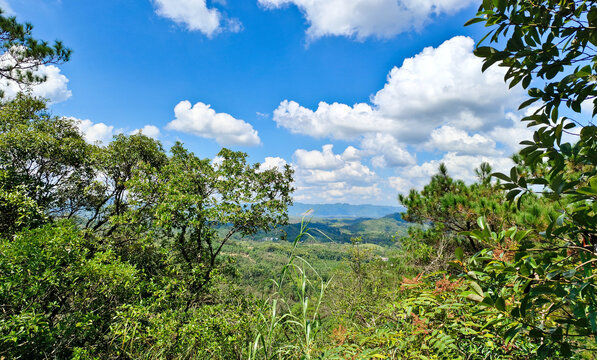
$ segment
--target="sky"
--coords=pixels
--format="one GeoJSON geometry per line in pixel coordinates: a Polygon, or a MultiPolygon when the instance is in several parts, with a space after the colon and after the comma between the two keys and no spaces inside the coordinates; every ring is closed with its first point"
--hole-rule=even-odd
{"type": "MultiPolygon", "coordinates": [[[[519,120],[525,114],[515,111],[525,95],[518,87],[510,91],[503,80],[504,68],[493,67],[482,74],[481,61],[472,51],[487,30],[481,25],[463,26],[475,13],[480,1],[468,0],[0,0],[0,7],[20,21],[33,23],[35,37],[50,41],[58,39],[74,51],[69,63],[46,66],[37,70],[49,80],[31,90],[49,101],[52,114],[74,118],[88,141],[108,143],[114,134],[142,132],[161,141],[167,149],[179,140],[199,157],[212,159],[223,146],[248,153],[252,162],[260,162],[264,169],[289,164],[295,169],[295,201],[310,203],[339,203],[397,205],[397,195],[425,185],[443,161],[452,176],[470,182],[475,180],[474,169],[485,160],[496,170],[507,170],[512,164],[509,156],[520,148],[518,143],[533,134],[519,120]]],[[[9,96],[17,90],[12,83],[0,84],[9,96]]]]}

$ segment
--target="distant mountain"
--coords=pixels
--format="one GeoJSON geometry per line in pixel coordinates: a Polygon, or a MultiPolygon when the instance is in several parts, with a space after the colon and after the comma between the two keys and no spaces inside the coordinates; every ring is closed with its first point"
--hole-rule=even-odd
{"type": "Polygon", "coordinates": [[[383,206],[375,205],[352,205],[343,203],[331,204],[312,204],[298,203],[298,202],[288,209],[289,217],[301,217],[305,215],[312,209],[312,213],[307,214],[315,218],[380,218],[387,215],[405,211],[404,207],[383,206]]]}
{"type": "MultiPolygon", "coordinates": [[[[309,221],[308,226],[310,237],[305,236],[303,239],[305,241],[311,238],[321,242],[326,242],[349,243],[353,237],[361,237],[365,243],[369,243],[390,245],[395,243],[395,236],[399,238],[408,234],[408,228],[413,225],[403,221],[399,213],[394,213],[378,218],[313,218],[309,221]]],[[[260,232],[252,236],[247,236],[246,238],[257,241],[275,241],[284,240],[293,241],[301,231],[301,223],[294,222],[267,233],[260,232]]]]}

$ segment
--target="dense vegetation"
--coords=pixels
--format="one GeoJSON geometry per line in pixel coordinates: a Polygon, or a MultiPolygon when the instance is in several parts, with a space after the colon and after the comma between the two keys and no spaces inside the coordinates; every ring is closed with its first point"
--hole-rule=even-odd
{"type": "MultiPolygon", "coordinates": [[[[425,188],[399,198],[408,209],[403,218],[420,226],[408,226],[408,234],[387,234],[382,244],[395,237],[398,246],[371,244],[365,236],[397,218],[322,224],[341,235],[365,233],[346,242],[321,243],[317,224],[295,223],[286,241],[247,241],[288,223],[286,210],[291,201],[291,168],[262,170],[258,164],[248,164],[246,154],[223,149],[215,160],[199,158],[178,143],[166,152],[159,142],[142,135],[118,135],[106,146],[87,144],[72,119],[52,116],[43,101],[24,94],[0,103],[0,358],[13,359],[162,359],[375,359],[475,359],[594,358],[597,351],[597,233],[597,127],[574,117],[590,99],[596,112],[595,59],[597,8],[592,1],[503,1],[484,1],[474,22],[490,26],[489,46],[479,46],[475,52],[490,66],[506,66],[506,80],[528,89],[529,98],[521,107],[535,103],[537,110],[523,120],[534,126],[535,134],[514,158],[516,164],[508,174],[493,173],[488,163],[477,168],[478,181],[469,185],[452,178],[443,165],[425,188]]],[[[69,51],[59,43],[52,47],[31,38],[29,25],[20,25],[12,18],[0,17],[4,52],[19,48],[19,67],[0,72],[0,76],[25,84],[42,80],[31,76],[27,64],[68,60],[69,51]]]]}

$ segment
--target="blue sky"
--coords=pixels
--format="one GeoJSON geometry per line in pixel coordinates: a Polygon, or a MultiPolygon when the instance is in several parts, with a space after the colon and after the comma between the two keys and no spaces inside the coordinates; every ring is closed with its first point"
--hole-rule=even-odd
{"type": "Polygon", "coordinates": [[[0,0],[0,5],[22,21],[32,22],[35,36],[47,40],[59,39],[75,51],[69,63],[38,70],[48,75],[48,82],[32,91],[51,100],[53,114],[76,118],[89,141],[108,142],[114,133],[141,131],[162,141],[167,148],[179,139],[200,157],[213,157],[222,146],[249,153],[251,161],[273,166],[289,163],[296,169],[296,200],[309,203],[330,202],[397,204],[396,194],[424,185],[443,160],[453,176],[474,181],[473,169],[486,160],[499,170],[510,166],[509,156],[529,133],[518,121],[521,115],[514,111],[521,98],[520,90],[508,91],[503,82],[503,70],[495,68],[482,75],[479,60],[472,55],[473,44],[485,34],[483,26],[462,27],[464,22],[475,15],[478,0],[187,0],[0,0]]]}

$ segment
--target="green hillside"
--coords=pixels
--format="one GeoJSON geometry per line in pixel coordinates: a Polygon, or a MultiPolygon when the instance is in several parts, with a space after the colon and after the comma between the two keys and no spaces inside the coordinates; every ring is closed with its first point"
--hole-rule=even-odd
{"type": "MultiPolygon", "coordinates": [[[[407,236],[408,227],[412,225],[404,221],[401,217],[399,213],[395,213],[374,219],[370,218],[344,219],[345,218],[336,219],[314,218],[308,219],[308,226],[311,235],[316,241],[323,242],[350,243],[352,237],[361,237],[365,243],[392,245],[395,237],[407,236]]],[[[300,232],[302,219],[297,218],[293,218],[290,224],[281,227],[273,231],[267,232],[260,232],[255,235],[245,238],[256,241],[277,241],[286,239],[293,240],[300,232]]]]}

